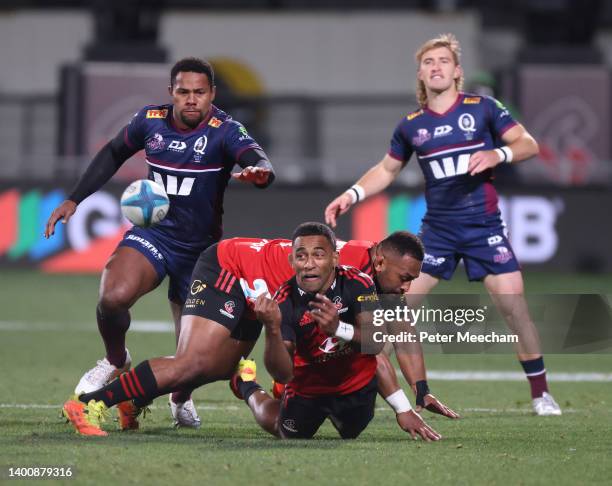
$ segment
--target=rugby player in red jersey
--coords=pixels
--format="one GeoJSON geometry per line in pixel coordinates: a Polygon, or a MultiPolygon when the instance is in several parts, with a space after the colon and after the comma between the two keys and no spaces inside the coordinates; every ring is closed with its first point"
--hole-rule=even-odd
{"type": "MultiPolygon", "coordinates": [[[[376,372],[377,364],[375,355],[360,353],[361,344],[367,340],[372,342],[371,311],[363,308],[364,296],[377,300],[374,280],[354,267],[339,266],[334,233],[325,225],[318,223],[307,223],[298,227],[293,236],[292,252],[289,259],[296,276],[281,285],[273,300],[263,293],[258,296],[255,305],[256,318],[265,326],[265,366],[275,380],[286,384],[282,400],[273,399],[255,382],[255,367],[253,361],[241,360],[239,372],[231,382],[234,393],[249,405],[258,423],[268,432],[282,438],[311,438],[328,417],[343,439],[355,439],[367,426],[373,417],[377,391],[376,372]]],[[[419,434],[425,441],[438,440],[442,437],[427,425],[413,410],[406,410],[398,420],[399,424],[409,423],[408,430],[414,438],[419,434]]],[[[413,257],[409,272],[413,279],[420,273],[421,262],[413,257]]]]}
{"type": "MultiPolygon", "coordinates": [[[[262,325],[257,320],[254,310],[255,301],[259,295],[270,295],[294,274],[288,262],[292,242],[288,240],[266,240],[251,238],[233,238],[212,246],[202,253],[195,267],[181,322],[181,332],[175,357],[147,360],[101,389],[65,403],[65,412],[77,429],[86,435],[91,428],[85,425],[98,415],[99,401],[103,402],[104,407],[131,400],[140,407],[156,397],[180,388],[193,388],[207,383],[230,378],[234,373],[241,357],[249,355],[261,331],[262,325]]],[[[340,246],[340,262],[353,264],[374,274],[377,286],[384,293],[402,293],[407,291],[415,276],[414,268],[419,269],[424,254],[419,239],[407,232],[397,232],[379,243],[352,241],[340,246]]],[[[431,410],[449,416],[457,416],[429,393],[425,398],[431,410]]],[[[396,401],[388,400],[399,416],[409,409],[409,403],[405,395],[396,401]]],[[[392,384],[380,385],[384,398],[394,393],[404,394],[392,376],[392,384]]],[[[424,380],[424,367],[420,368],[417,379],[424,380]]],[[[98,436],[101,429],[95,423],[93,429],[98,436]]],[[[394,371],[387,361],[387,365],[379,368],[394,371]]],[[[417,381],[409,376],[409,382],[413,385],[417,381]]],[[[406,354],[406,358],[411,359],[416,355],[406,354]]]]}

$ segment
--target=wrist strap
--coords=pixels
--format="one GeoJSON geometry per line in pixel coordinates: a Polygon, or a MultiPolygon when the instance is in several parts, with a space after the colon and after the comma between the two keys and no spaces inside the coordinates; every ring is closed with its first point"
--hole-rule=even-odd
{"type": "Polygon", "coordinates": [[[397,414],[405,412],[412,410],[412,407],[408,398],[401,388],[385,398],[385,400],[397,414]]]}
{"type": "Polygon", "coordinates": [[[499,148],[494,149],[494,150],[498,155],[500,159],[500,163],[501,162],[511,163],[513,159],[513,153],[509,146],[504,146],[499,148]]]}
{"type": "Polygon", "coordinates": [[[423,407],[424,405],[424,399],[425,395],[429,394],[430,392],[427,381],[425,380],[421,380],[416,382],[416,387],[417,391],[416,396],[416,404],[419,406],[423,407]]]}
{"type": "Polygon", "coordinates": [[[354,336],[354,326],[348,323],[342,322],[344,321],[339,321],[339,325],[335,332],[335,336],[347,342],[352,340],[354,336]]]}
{"type": "Polygon", "coordinates": [[[352,200],[352,204],[354,204],[361,201],[365,199],[365,191],[362,186],[358,185],[359,184],[355,184],[352,186],[346,191],[350,196],[352,200]]]}

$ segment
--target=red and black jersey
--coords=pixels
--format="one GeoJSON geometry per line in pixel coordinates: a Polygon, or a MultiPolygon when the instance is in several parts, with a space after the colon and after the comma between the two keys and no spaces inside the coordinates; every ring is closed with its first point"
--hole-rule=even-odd
{"type": "MultiPolygon", "coordinates": [[[[347,342],[325,334],[317,326],[310,312],[309,302],[314,298],[313,294],[300,289],[294,277],[280,287],[275,297],[279,305],[282,316],[281,332],[284,340],[295,342],[294,367],[294,377],[287,385],[288,390],[304,397],[311,397],[323,395],[345,395],[356,391],[367,385],[374,377],[376,370],[376,356],[360,354],[358,344],[347,342]]],[[[372,278],[353,267],[341,266],[336,271],[335,280],[325,295],[336,305],[341,321],[355,325],[356,317],[361,308],[359,297],[376,292],[372,278]]]]}
{"type": "MultiPolygon", "coordinates": [[[[283,282],[291,278],[294,273],[289,263],[288,257],[291,252],[292,241],[283,239],[270,240],[258,238],[232,238],[219,242],[217,252],[219,264],[222,268],[228,271],[239,280],[247,301],[253,301],[260,294],[266,292],[273,295],[283,282]]],[[[369,251],[376,243],[366,241],[352,240],[348,242],[338,242],[338,248],[340,256],[339,263],[343,265],[349,265],[357,268],[372,277],[372,266],[369,251]]]]}

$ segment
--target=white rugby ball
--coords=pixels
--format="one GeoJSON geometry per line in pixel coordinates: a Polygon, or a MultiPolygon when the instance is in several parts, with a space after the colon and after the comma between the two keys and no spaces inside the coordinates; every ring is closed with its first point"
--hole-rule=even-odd
{"type": "Polygon", "coordinates": [[[155,225],[164,219],[169,209],[169,199],[163,187],[159,184],[150,180],[143,179],[134,181],[126,188],[121,197],[121,209],[124,216],[132,223],[137,226],[146,228],[155,225]]]}

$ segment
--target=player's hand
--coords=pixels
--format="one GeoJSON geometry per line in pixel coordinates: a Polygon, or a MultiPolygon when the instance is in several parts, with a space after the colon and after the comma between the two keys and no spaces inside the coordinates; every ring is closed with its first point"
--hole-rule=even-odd
{"type": "Polygon", "coordinates": [[[435,396],[431,394],[424,395],[424,402],[425,406],[423,407],[417,405],[415,408],[416,411],[420,413],[423,408],[424,408],[433,413],[439,414],[447,417],[453,419],[459,419],[460,415],[448,407],[438,400],[435,396]]]}
{"type": "Polygon", "coordinates": [[[75,213],[77,205],[74,201],[69,200],[65,200],[53,211],[46,224],[44,235],[47,239],[54,234],[55,226],[57,222],[61,219],[62,223],[66,224],[72,215],[75,213]]]}
{"type": "Polygon", "coordinates": [[[277,302],[269,297],[264,293],[256,298],[254,309],[257,318],[266,328],[266,330],[277,331],[280,329],[281,319],[281,313],[277,302]]]}
{"type": "Polygon", "coordinates": [[[401,429],[410,434],[415,441],[419,436],[427,442],[440,440],[442,436],[428,425],[420,416],[420,415],[413,410],[409,410],[409,411],[396,414],[396,420],[401,429]]]}
{"type": "Polygon", "coordinates": [[[271,173],[270,169],[263,168],[261,167],[247,166],[240,172],[232,173],[232,177],[237,180],[244,182],[248,182],[252,183],[256,185],[261,185],[266,184],[271,173]]]}
{"type": "Polygon", "coordinates": [[[334,303],[329,298],[322,294],[317,293],[314,299],[309,304],[311,308],[311,314],[320,330],[329,336],[333,336],[338,328],[339,322],[339,317],[338,310],[334,303]]]}
{"type": "Polygon", "coordinates": [[[336,226],[336,221],[339,216],[345,214],[353,204],[351,196],[345,192],[332,201],[325,209],[325,222],[333,228],[337,227],[336,226]]]}
{"type": "Polygon", "coordinates": [[[488,150],[484,151],[478,151],[472,154],[469,161],[468,168],[468,172],[473,176],[494,167],[500,163],[500,158],[497,152],[493,150],[488,150]]]}

